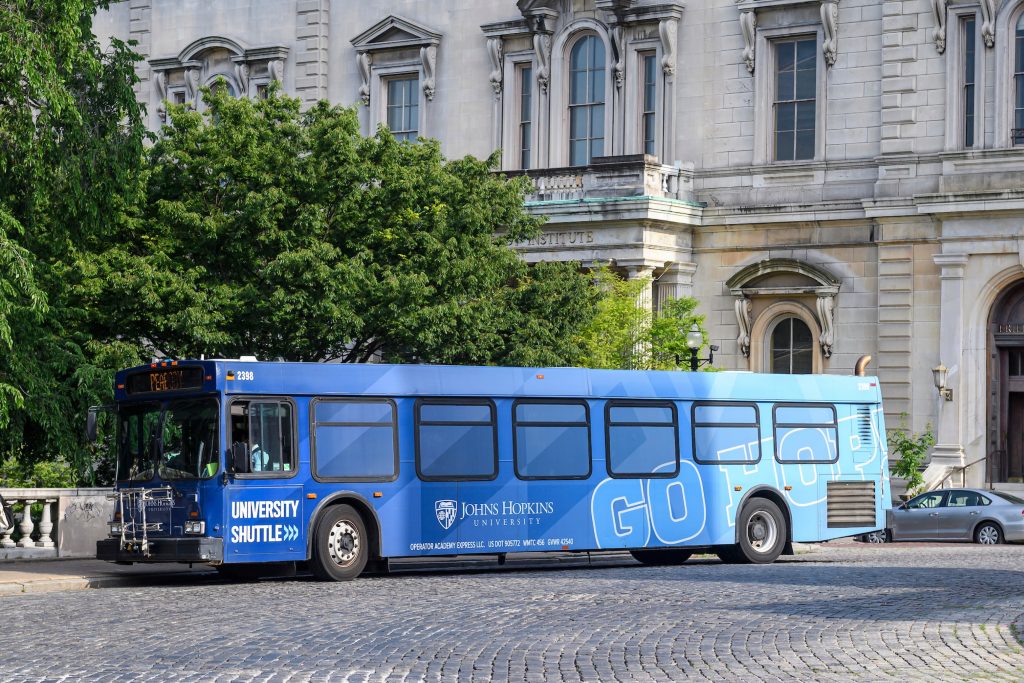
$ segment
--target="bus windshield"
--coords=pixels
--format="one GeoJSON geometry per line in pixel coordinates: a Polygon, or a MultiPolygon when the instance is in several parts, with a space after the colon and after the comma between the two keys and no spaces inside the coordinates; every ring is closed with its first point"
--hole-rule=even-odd
{"type": "Polygon", "coordinates": [[[218,408],[216,400],[209,398],[176,400],[160,403],[150,403],[122,408],[119,420],[120,425],[118,475],[119,481],[146,481],[153,478],[155,465],[161,480],[209,478],[217,472],[217,431],[218,408]]]}

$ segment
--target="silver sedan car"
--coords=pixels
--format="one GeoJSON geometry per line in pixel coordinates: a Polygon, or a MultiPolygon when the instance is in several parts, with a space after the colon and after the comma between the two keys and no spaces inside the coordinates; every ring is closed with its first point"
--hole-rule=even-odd
{"type": "Polygon", "coordinates": [[[901,541],[972,541],[983,544],[997,544],[1007,541],[1024,541],[1024,499],[1002,492],[974,489],[942,489],[918,495],[887,513],[887,530],[868,535],[865,539],[870,542],[901,541]]]}

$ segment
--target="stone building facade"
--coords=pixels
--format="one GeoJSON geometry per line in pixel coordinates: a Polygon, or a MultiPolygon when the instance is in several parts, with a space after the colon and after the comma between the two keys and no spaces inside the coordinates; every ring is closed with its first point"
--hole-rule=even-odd
{"type": "Polygon", "coordinates": [[[198,88],[222,78],[237,96],[259,97],[273,79],[307,105],[319,99],[359,106],[365,133],[384,123],[401,137],[436,136],[448,156],[502,154],[503,170],[530,175],[536,187],[529,208],[548,219],[541,237],[517,245],[526,260],[610,261],[628,277],[648,279],[653,307],[671,296],[694,295],[708,318],[718,366],[733,370],[850,373],[858,356],[869,353],[882,384],[890,426],[903,414],[916,432],[932,426],[938,438],[929,478],[952,474],[970,484],[1019,481],[1024,474],[1024,1],[1020,0],[266,0],[123,0],[98,17],[96,33],[136,40],[141,53],[139,99],[147,104],[151,129],[162,126],[163,101],[193,102],[198,88]],[[946,367],[945,392],[938,392],[932,368],[946,367]]]}

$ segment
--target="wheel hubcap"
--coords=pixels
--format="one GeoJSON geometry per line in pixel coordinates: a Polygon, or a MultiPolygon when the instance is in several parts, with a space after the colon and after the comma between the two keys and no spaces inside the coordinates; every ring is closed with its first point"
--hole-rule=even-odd
{"type": "Polygon", "coordinates": [[[339,565],[345,565],[350,563],[359,555],[361,544],[358,530],[346,520],[341,520],[332,527],[328,540],[328,548],[332,560],[339,565]]]}
{"type": "Polygon", "coordinates": [[[984,527],[979,534],[979,539],[980,543],[993,545],[997,543],[998,539],[998,531],[992,527],[984,527]]]}
{"type": "Polygon", "coordinates": [[[747,536],[749,544],[756,552],[765,553],[770,552],[775,546],[778,536],[778,526],[774,517],[762,511],[754,513],[748,521],[747,528],[747,536]]]}

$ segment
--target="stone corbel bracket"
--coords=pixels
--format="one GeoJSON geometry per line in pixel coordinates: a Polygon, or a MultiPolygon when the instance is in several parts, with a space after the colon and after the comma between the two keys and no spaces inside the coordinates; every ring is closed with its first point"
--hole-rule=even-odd
{"type": "Polygon", "coordinates": [[[982,23],[981,32],[986,47],[991,48],[995,45],[995,30],[996,0],[981,0],[982,23]]]}
{"type": "Polygon", "coordinates": [[[436,87],[435,82],[436,59],[437,53],[437,46],[433,44],[420,48],[420,55],[424,77],[423,80],[422,89],[425,96],[428,101],[432,101],[434,96],[436,87]]]}
{"type": "Polygon", "coordinates": [[[937,52],[941,54],[945,51],[946,43],[946,17],[948,0],[931,0],[931,5],[935,26],[932,33],[932,37],[935,42],[937,52]]]}
{"type": "Polygon", "coordinates": [[[817,306],[818,319],[821,330],[819,341],[824,358],[831,358],[835,336],[834,315],[836,291],[818,291],[817,306]]]}
{"type": "Polygon", "coordinates": [[[734,309],[739,329],[739,334],[737,338],[737,343],[740,351],[744,358],[749,358],[751,345],[751,316],[752,302],[742,293],[735,296],[734,309]]]}
{"type": "Polygon", "coordinates": [[[489,75],[489,81],[492,87],[496,99],[500,99],[502,94],[503,82],[503,40],[499,37],[492,37],[487,39],[487,50],[490,58],[492,70],[489,75]]]}
{"type": "Polygon", "coordinates": [[[542,7],[538,7],[523,13],[532,31],[536,66],[536,71],[535,75],[541,94],[547,94],[550,80],[552,41],[553,28],[558,18],[558,13],[554,10],[542,7]]]}

